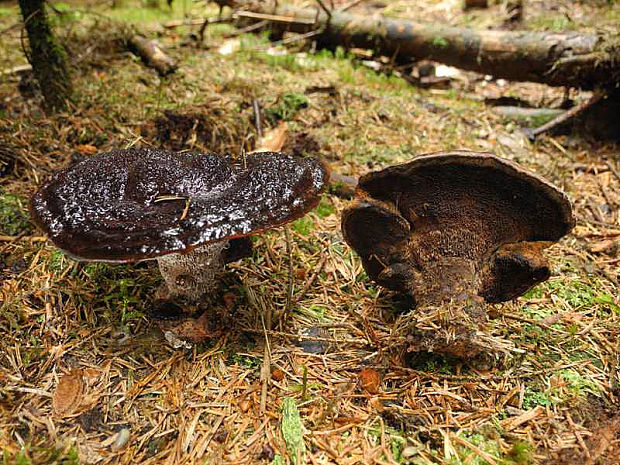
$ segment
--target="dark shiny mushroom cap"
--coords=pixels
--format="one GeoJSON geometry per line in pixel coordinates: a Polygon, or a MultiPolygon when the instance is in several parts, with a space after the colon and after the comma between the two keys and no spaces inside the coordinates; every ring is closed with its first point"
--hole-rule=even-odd
{"type": "Polygon", "coordinates": [[[542,247],[521,247],[514,245],[504,250],[503,246],[510,244],[553,242],[569,232],[574,225],[571,204],[566,195],[541,177],[490,153],[457,151],[420,156],[411,162],[368,174],[360,179],[356,203],[343,213],[342,226],[345,239],[360,255],[369,277],[387,287],[398,290],[407,290],[417,271],[424,276],[425,270],[436,269],[432,264],[455,259],[471,261],[482,282],[477,292],[489,301],[501,301],[516,297],[533,285],[548,277],[548,270],[541,269],[541,260],[532,259],[533,250],[539,251],[542,247]]]}
{"type": "Polygon", "coordinates": [[[55,244],[76,259],[115,262],[126,262],[157,257],[169,253],[187,251],[205,243],[243,237],[293,221],[315,207],[327,181],[326,168],[314,158],[298,158],[280,153],[262,152],[235,159],[211,153],[175,153],[158,149],[140,148],[102,153],[59,172],[32,197],[30,214],[37,226],[45,232],[55,244]]]}

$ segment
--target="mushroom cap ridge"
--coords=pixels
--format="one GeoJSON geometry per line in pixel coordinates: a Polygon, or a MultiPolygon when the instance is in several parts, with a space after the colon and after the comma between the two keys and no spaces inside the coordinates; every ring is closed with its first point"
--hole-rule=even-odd
{"type": "Polygon", "coordinates": [[[185,252],[203,244],[246,236],[293,221],[316,206],[327,182],[328,175],[325,166],[315,158],[299,158],[280,153],[265,152],[249,154],[239,159],[208,153],[176,153],[158,149],[141,148],[113,151],[97,155],[59,172],[31,198],[31,216],[35,224],[48,235],[54,244],[78,260],[114,262],[127,262],[158,257],[170,253],[185,252]]]}
{"type": "MultiPolygon", "coordinates": [[[[478,173],[479,179],[484,179],[489,191],[496,189],[499,194],[511,193],[513,198],[503,199],[513,204],[523,201],[532,209],[523,218],[529,224],[522,231],[522,236],[512,240],[533,241],[556,241],[570,231],[576,225],[571,203],[566,194],[542,177],[508,160],[500,158],[490,152],[459,151],[441,152],[422,155],[407,163],[386,168],[380,171],[368,173],[360,178],[358,186],[358,195],[368,196],[381,200],[394,202],[402,212],[396,197],[418,190],[416,197],[425,197],[418,191],[426,187],[433,187],[433,194],[441,195],[440,189],[446,184],[463,182],[463,195],[467,195],[467,176],[478,173]]],[[[446,195],[445,201],[455,200],[446,195]]],[[[443,200],[437,197],[434,201],[443,200]]]]}

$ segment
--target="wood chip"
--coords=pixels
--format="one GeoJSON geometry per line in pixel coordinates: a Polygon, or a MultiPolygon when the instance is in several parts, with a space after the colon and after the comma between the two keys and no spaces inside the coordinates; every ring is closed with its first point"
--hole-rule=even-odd
{"type": "Polygon", "coordinates": [[[533,409],[527,411],[520,415],[516,417],[510,418],[505,419],[501,421],[501,426],[507,431],[511,431],[517,428],[521,425],[529,421],[533,420],[537,418],[542,414],[544,410],[541,406],[538,406],[533,409]]]}

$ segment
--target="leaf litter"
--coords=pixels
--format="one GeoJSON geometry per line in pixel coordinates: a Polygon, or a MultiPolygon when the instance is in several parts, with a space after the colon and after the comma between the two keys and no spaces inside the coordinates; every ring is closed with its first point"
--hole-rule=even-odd
{"type": "MultiPolygon", "coordinates": [[[[304,44],[296,41],[288,55],[274,56],[242,48],[230,56],[179,45],[188,28],[164,32],[161,39],[174,55],[186,57],[179,74],[162,84],[155,75],[110,46],[119,38],[115,28],[99,26],[82,34],[76,21],[74,47],[97,45],[79,64],[80,114],[42,116],[34,100],[20,95],[14,77],[0,79],[0,167],[2,192],[25,200],[51,173],[67,165],[76,154],[87,158],[94,152],[136,145],[162,146],[178,150],[209,150],[237,154],[257,147],[251,101],[258,98],[274,117],[269,126],[286,117],[290,145],[296,134],[306,134],[311,152],[328,160],[335,172],[354,177],[426,152],[464,147],[491,151],[526,165],[565,189],[573,200],[579,221],[574,233],[549,251],[554,268],[552,278],[515,302],[500,305],[489,326],[493,334],[510,340],[523,352],[484,370],[435,356],[411,358],[390,348],[391,327],[398,315],[394,296],[365,279],[359,260],[344,244],[339,231],[339,214],[348,202],[328,195],[317,210],[290,227],[294,272],[292,308],[285,312],[289,263],[284,234],[276,230],[256,239],[254,257],[231,266],[233,273],[223,273],[220,293],[234,296],[235,306],[216,303],[210,311],[227,315],[222,334],[192,345],[192,349],[172,350],[161,331],[146,319],[160,277],[148,262],[134,265],[77,264],[66,259],[35,231],[24,227],[0,237],[0,261],[24,260],[20,269],[0,268],[0,350],[0,444],[9,462],[50,463],[60,457],[85,463],[290,463],[293,457],[285,440],[281,404],[289,397],[297,409],[307,461],[314,463],[491,463],[572,463],[594,461],[613,464],[618,450],[617,408],[620,382],[618,257],[620,180],[616,146],[562,135],[546,135],[534,143],[523,141],[517,124],[504,121],[480,101],[479,95],[512,94],[545,106],[562,100],[564,91],[531,84],[458,79],[446,88],[416,89],[399,80],[351,64],[343,53],[306,55],[304,60],[291,59],[304,44]],[[264,410],[261,414],[261,367],[268,334],[271,363],[285,374],[268,380],[264,410]],[[79,381],[71,381],[62,397],[58,373],[95,369],[99,375],[86,382],[80,398],[79,381]],[[359,381],[362,366],[384,374],[379,392],[370,397],[359,381]],[[330,347],[323,353],[308,353],[296,344],[311,327],[322,328],[315,340],[330,347]],[[263,329],[260,312],[247,301],[249,287],[277,317],[270,330],[263,329]],[[295,111],[280,106],[290,93],[307,96],[307,104],[291,97],[295,111]],[[102,413],[89,429],[82,426],[93,408],[102,413]],[[304,94],[311,86],[335,91],[304,94]],[[62,417],[56,413],[54,396],[61,400],[62,417]],[[231,432],[220,443],[219,430],[231,432]]],[[[499,5],[470,16],[442,2],[426,0],[412,9],[401,1],[363,2],[351,8],[441,21],[448,11],[454,21],[493,21],[499,5]]],[[[0,36],[8,67],[24,63],[18,30],[0,36]]],[[[610,22],[590,19],[607,7],[580,3],[570,11],[586,27],[610,22]]],[[[553,2],[530,7],[527,27],[550,14],[561,13],[568,7],[553,2]]],[[[221,46],[228,25],[215,26],[205,42],[221,46]]],[[[0,16],[1,25],[11,26],[16,16],[0,16]]],[[[182,17],[181,2],[173,2],[173,13],[182,17]]],[[[27,203],[17,207],[27,216],[27,203]]],[[[262,40],[243,36],[249,44],[262,40]]]]}

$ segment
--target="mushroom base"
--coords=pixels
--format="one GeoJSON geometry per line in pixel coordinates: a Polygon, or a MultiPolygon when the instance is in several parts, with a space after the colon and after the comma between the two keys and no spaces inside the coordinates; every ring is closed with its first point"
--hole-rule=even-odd
{"type": "Polygon", "coordinates": [[[448,355],[466,360],[494,357],[513,346],[508,342],[488,335],[484,329],[487,318],[483,303],[473,299],[467,303],[451,301],[437,306],[430,306],[419,308],[406,315],[402,316],[396,323],[392,335],[408,352],[430,352],[448,355]]]}
{"type": "Polygon", "coordinates": [[[487,305],[482,297],[478,295],[477,290],[480,285],[476,264],[473,260],[451,257],[442,257],[434,262],[427,262],[422,271],[412,271],[408,287],[418,307],[410,314],[408,324],[401,324],[397,327],[406,328],[405,338],[408,352],[431,352],[444,354],[470,361],[481,358],[494,358],[504,347],[506,343],[488,335],[484,328],[487,321],[487,305]]]}
{"type": "Polygon", "coordinates": [[[216,284],[215,278],[218,272],[222,270],[225,261],[224,252],[228,246],[229,241],[222,241],[198,247],[186,254],[170,254],[157,258],[160,271],[165,283],[164,298],[180,298],[191,301],[197,301],[215,290],[216,284]]]}

